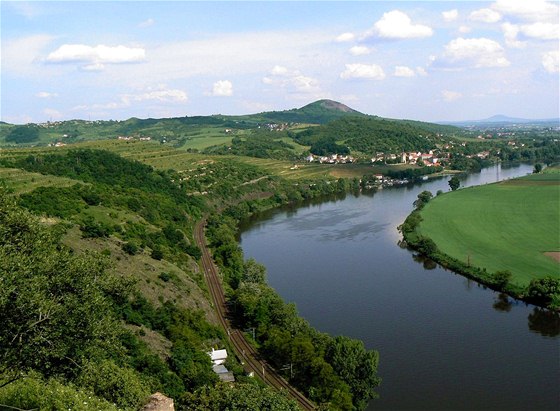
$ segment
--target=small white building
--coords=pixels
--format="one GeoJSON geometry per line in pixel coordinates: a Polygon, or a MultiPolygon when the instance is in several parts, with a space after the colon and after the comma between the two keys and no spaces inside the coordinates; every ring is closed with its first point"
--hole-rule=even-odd
{"type": "Polygon", "coordinates": [[[213,371],[217,374],[220,380],[226,382],[231,382],[236,381],[234,377],[233,372],[229,371],[223,364],[224,364],[227,358],[228,354],[226,349],[218,350],[214,350],[212,347],[212,351],[207,353],[211,358],[213,371]]]}
{"type": "Polygon", "coordinates": [[[208,353],[214,366],[218,365],[222,365],[226,361],[227,357],[227,351],[226,349],[218,350],[214,350],[212,347],[212,351],[208,353]]]}

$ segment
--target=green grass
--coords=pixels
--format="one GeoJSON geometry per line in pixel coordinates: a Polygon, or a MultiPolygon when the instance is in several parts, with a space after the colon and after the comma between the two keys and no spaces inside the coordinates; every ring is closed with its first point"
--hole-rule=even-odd
{"type": "Polygon", "coordinates": [[[477,267],[485,268],[490,272],[501,270],[510,270],[513,275],[512,282],[521,285],[527,285],[531,279],[551,275],[560,279],[560,265],[544,252],[560,252],[560,174],[553,169],[546,173],[500,183],[464,189],[436,197],[421,211],[423,219],[419,227],[419,233],[433,239],[440,250],[446,254],[477,267]]]}
{"type": "Polygon", "coordinates": [[[72,179],[50,175],[44,175],[37,173],[28,172],[20,169],[8,168],[0,168],[0,181],[4,181],[9,189],[13,190],[14,194],[20,194],[29,192],[39,187],[53,186],[54,187],[69,187],[79,182],[72,179]]]}

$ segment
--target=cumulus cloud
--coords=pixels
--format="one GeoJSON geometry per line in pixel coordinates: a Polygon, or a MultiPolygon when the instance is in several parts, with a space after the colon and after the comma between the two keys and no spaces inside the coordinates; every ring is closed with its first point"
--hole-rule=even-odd
{"type": "Polygon", "coordinates": [[[548,23],[539,22],[531,24],[525,25],[521,25],[519,29],[520,33],[524,35],[529,38],[544,40],[554,40],[559,38],[560,32],[560,25],[557,23],[548,23]]]}
{"type": "Polygon", "coordinates": [[[442,16],[445,22],[451,22],[455,21],[458,17],[459,14],[457,9],[455,9],[451,10],[442,12],[442,16]]]}
{"type": "Polygon", "coordinates": [[[46,98],[44,99],[58,97],[58,94],[44,91],[42,91],[35,94],[35,96],[39,98],[46,98]]]}
{"type": "Polygon", "coordinates": [[[427,26],[419,24],[413,24],[409,16],[406,14],[398,10],[394,10],[383,14],[383,17],[375,23],[373,28],[366,33],[365,37],[375,37],[385,39],[404,39],[429,37],[433,35],[433,30],[427,26]]]}
{"type": "Polygon", "coordinates": [[[475,68],[490,67],[505,67],[511,65],[505,56],[504,50],[500,44],[493,40],[485,38],[473,38],[469,39],[461,38],[457,38],[448,43],[445,47],[443,58],[443,62],[452,65],[466,66],[475,68]]]}
{"type": "Polygon", "coordinates": [[[560,55],[558,51],[557,50],[555,51],[551,51],[544,54],[543,53],[542,60],[542,64],[544,68],[547,72],[552,74],[555,73],[559,73],[559,65],[560,55]]]}
{"type": "Polygon", "coordinates": [[[396,66],[394,71],[393,76],[398,77],[413,77],[416,75],[414,71],[410,68],[406,66],[396,66]]]}
{"type": "Polygon", "coordinates": [[[500,13],[494,10],[488,8],[484,8],[471,12],[468,18],[473,21],[477,21],[487,23],[494,23],[500,21],[502,17],[500,13]]]}
{"type": "Polygon", "coordinates": [[[371,51],[368,47],[364,46],[354,46],[349,50],[352,55],[356,56],[369,54],[371,51]]]}
{"type": "Polygon", "coordinates": [[[468,26],[463,25],[461,26],[460,26],[458,30],[461,34],[465,34],[470,32],[471,30],[472,29],[468,26]]]}
{"type": "Polygon", "coordinates": [[[298,70],[291,70],[283,66],[275,65],[270,71],[268,76],[263,77],[262,81],[264,84],[276,86],[285,89],[289,92],[298,94],[309,95],[317,95],[321,94],[321,89],[318,80],[312,77],[307,76],[303,74],[298,70]]]}
{"type": "Polygon", "coordinates": [[[442,90],[441,93],[442,96],[445,101],[450,102],[455,101],[462,97],[462,93],[454,91],[448,90],[442,90]]]}
{"type": "Polygon", "coordinates": [[[513,48],[524,48],[527,44],[527,42],[521,41],[517,39],[519,32],[519,26],[509,23],[503,23],[501,26],[504,36],[506,46],[513,48]]]}
{"type": "Polygon", "coordinates": [[[233,86],[231,81],[227,80],[219,80],[213,84],[212,96],[232,96],[233,94],[233,86]]]}
{"type": "Polygon", "coordinates": [[[508,47],[519,48],[525,47],[528,43],[525,41],[519,40],[519,36],[525,40],[529,39],[536,40],[557,40],[560,35],[560,25],[556,23],[546,23],[540,22],[528,24],[518,25],[507,22],[501,25],[504,36],[505,42],[508,47]]]}
{"type": "Polygon", "coordinates": [[[349,32],[346,32],[341,34],[335,38],[335,41],[340,42],[347,42],[352,41],[355,39],[355,35],[353,33],[349,32]]]}
{"type": "Polygon", "coordinates": [[[543,0],[498,0],[490,7],[503,15],[510,16],[519,19],[532,22],[548,22],[553,23],[558,21],[559,7],[557,3],[543,0]]]}
{"type": "Polygon", "coordinates": [[[105,64],[137,63],[145,60],[145,50],[142,48],[121,46],[111,46],[99,45],[94,47],[81,44],[64,44],[54,51],[48,54],[46,61],[50,63],[68,63],[72,62],[87,63],[81,67],[85,70],[102,70],[105,64]]]}
{"type": "Polygon", "coordinates": [[[369,65],[363,64],[345,64],[346,69],[340,74],[340,78],[345,79],[367,79],[382,80],[385,78],[385,74],[383,70],[379,65],[373,64],[369,65]]]}

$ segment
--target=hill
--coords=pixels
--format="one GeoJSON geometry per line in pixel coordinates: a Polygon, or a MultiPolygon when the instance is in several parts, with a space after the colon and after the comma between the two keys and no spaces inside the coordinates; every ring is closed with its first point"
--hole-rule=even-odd
{"type": "Polygon", "coordinates": [[[323,99],[304,106],[300,108],[282,111],[276,111],[260,113],[259,116],[273,121],[286,122],[292,122],[318,124],[324,124],[342,117],[356,116],[359,117],[367,117],[369,116],[353,109],[339,102],[323,99]]]}

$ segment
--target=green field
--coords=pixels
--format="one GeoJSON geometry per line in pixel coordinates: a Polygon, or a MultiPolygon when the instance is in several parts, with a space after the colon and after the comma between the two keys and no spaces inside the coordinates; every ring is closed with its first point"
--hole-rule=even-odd
{"type": "Polygon", "coordinates": [[[545,173],[489,185],[464,189],[439,196],[429,202],[421,212],[423,219],[418,229],[419,233],[432,239],[442,252],[473,266],[485,268],[490,272],[501,270],[509,270],[513,275],[512,282],[521,285],[527,285],[531,279],[548,275],[560,278],[560,264],[544,252],[560,252],[560,169],[550,169],[545,173]]]}

